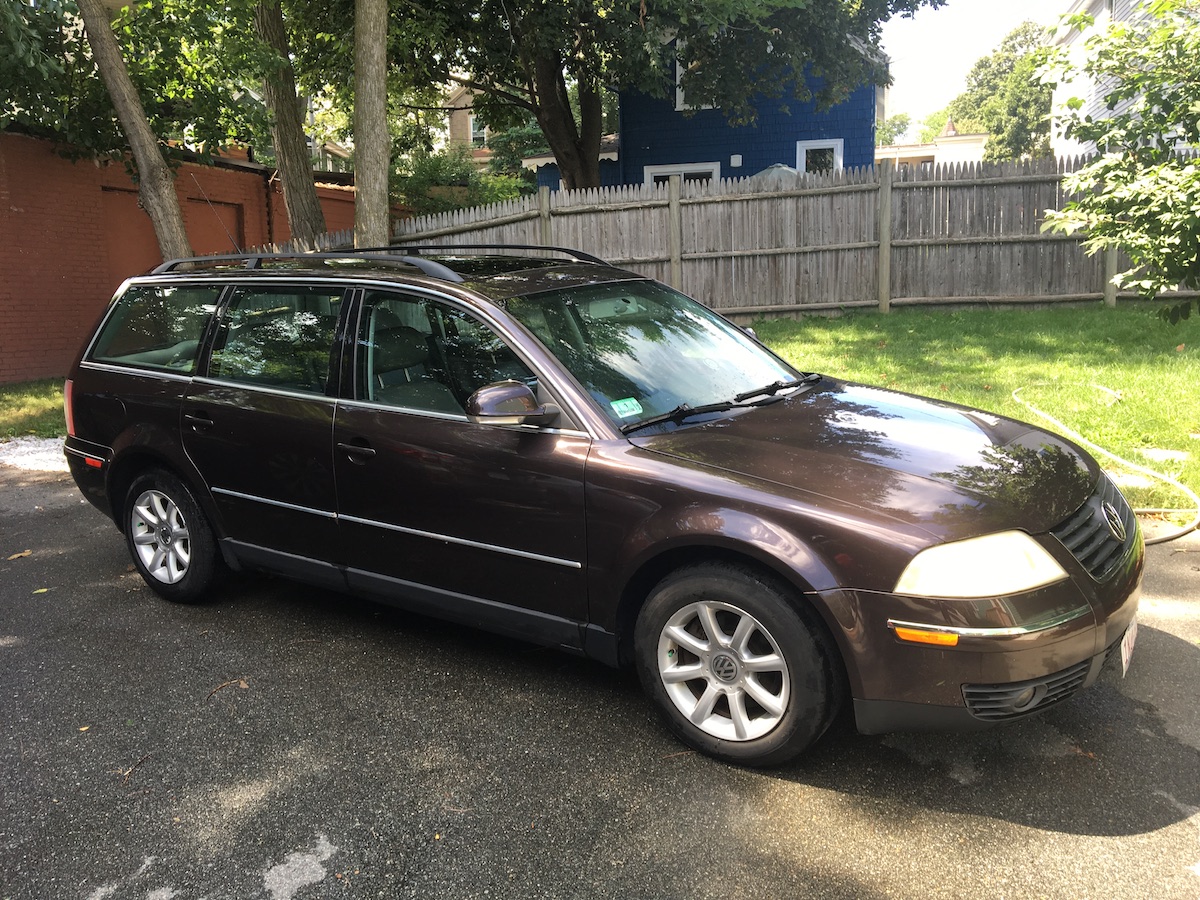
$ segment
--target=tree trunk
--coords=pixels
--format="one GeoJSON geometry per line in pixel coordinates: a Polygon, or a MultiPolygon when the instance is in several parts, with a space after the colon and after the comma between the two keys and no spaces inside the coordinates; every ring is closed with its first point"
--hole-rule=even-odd
{"type": "Polygon", "coordinates": [[[111,27],[109,16],[101,0],[78,0],[77,4],[92,53],[111,98],[124,134],[130,146],[138,172],[139,200],[151,219],[163,258],[170,259],[193,256],[185,227],[172,172],[160,151],[157,138],[149,124],[140,98],[130,78],[111,27]]]}
{"type": "Polygon", "coordinates": [[[314,248],[317,236],[326,232],[326,224],[313,179],[312,164],[303,129],[302,110],[297,93],[294,70],[289,60],[289,44],[279,0],[259,0],[254,11],[255,27],[260,39],[280,56],[280,61],[267,72],[264,81],[264,98],[272,116],[272,135],[292,239],[314,248]]]}
{"type": "Polygon", "coordinates": [[[603,105],[601,93],[596,86],[580,79],[578,85],[580,112],[580,153],[583,163],[585,176],[588,180],[587,187],[600,187],[600,169],[599,160],[601,139],[603,135],[603,105]]]}
{"type": "Polygon", "coordinates": [[[355,167],[355,247],[388,245],[390,234],[388,184],[390,161],[390,140],[387,124],[387,81],[386,54],[388,19],[388,0],[355,0],[355,99],[354,103],[355,167]]]}
{"type": "Polygon", "coordinates": [[[583,117],[583,134],[581,135],[570,104],[561,61],[556,58],[538,57],[533,61],[533,85],[537,104],[536,118],[555,156],[564,188],[569,189],[600,187],[599,164],[600,133],[602,129],[602,110],[598,92],[580,85],[581,112],[583,117]]]}

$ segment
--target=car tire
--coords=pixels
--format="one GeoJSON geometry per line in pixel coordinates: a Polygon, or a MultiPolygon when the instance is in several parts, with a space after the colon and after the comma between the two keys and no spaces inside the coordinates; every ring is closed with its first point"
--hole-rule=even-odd
{"type": "Polygon", "coordinates": [[[776,766],[798,756],[823,734],[837,711],[840,693],[832,662],[836,655],[823,628],[797,605],[801,600],[770,577],[736,565],[703,564],[681,569],[666,578],[653,590],[639,613],[634,632],[635,657],[641,683],[672,729],[683,741],[710,756],[748,766],[776,766]]]}
{"type": "Polygon", "coordinates": [[[202,601],[224,570],[224,564],[211,526],[188,488],[175,476],[163,470],[151,470],[134,479],[127,494],[123,523],[128,546],[136,568],[149,586],[163,598],[177,603],[194,603],[202,601]]]}

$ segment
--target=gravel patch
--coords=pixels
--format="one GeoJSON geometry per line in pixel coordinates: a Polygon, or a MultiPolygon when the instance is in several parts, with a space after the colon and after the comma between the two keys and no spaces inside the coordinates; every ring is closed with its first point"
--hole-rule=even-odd
{"type": "Polygon", "coordinates": [[[31,471],[62,472],[69,471],[63,450],[63,440],[58,438],[15,437],[0,442],[0,464],[31,471]]]}

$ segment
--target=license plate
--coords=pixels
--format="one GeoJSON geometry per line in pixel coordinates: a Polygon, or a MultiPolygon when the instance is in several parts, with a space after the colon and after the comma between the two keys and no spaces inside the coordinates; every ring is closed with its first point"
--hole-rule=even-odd
{"type": "Polygon", "coordinates": [[[1126,675],[1129,667],[1137,635],[1137,622],[1135,618],[1128,627],[1122,638],[1120,647],[1121,651],[1122,677],[1126,675]]]}

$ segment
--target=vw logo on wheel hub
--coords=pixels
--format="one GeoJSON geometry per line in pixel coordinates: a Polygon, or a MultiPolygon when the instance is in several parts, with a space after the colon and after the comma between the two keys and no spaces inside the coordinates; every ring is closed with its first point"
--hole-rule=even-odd
{"type": "Polygon", "coordinates": [[[728,655],[724,654],[719,654],[712,659],[711,665],[711,669],[714,675],[720,680],[727,683],[731,683],[736,679],[738,672],[738,667],[736,661],[728,655]]]}

